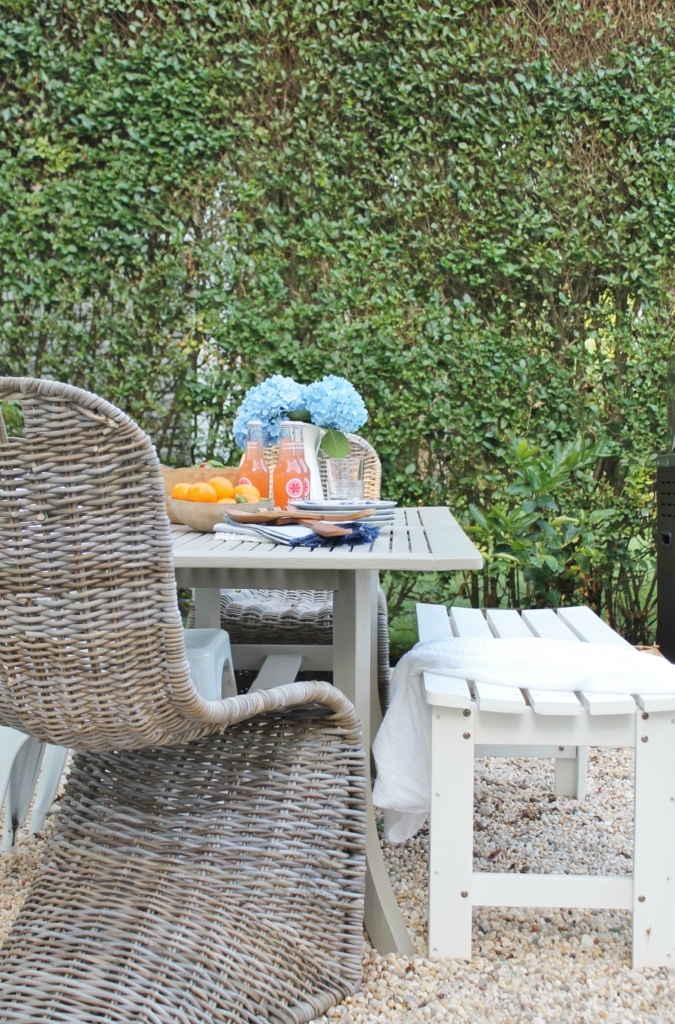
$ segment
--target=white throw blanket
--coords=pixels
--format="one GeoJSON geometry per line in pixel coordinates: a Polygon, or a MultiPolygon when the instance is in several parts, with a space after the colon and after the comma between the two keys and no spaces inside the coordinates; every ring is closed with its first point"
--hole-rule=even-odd
{"type": "Polygon", "coordinates": [[[648,656],[627,647],[537,639],[456,638],[419,643],[398,662],[393,676],[390,706],[372,746],[378,772],[373,794],[374,803],[385,810],[385,838],[392,842],[403,842],[423,825],[429,813],[431,709],[425,700],[422,673],[427,672],[505,686],[554,691],[565,690],[620,694],[675,694],[675,666],[663,658],[648,656]]]}

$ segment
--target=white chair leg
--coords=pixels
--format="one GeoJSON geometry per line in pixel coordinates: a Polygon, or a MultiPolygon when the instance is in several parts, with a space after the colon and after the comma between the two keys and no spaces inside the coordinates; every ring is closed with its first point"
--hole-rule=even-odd
{"type": "Polygon", "coordinates": [[[555,758],[555,794],[574,797],[581,801],[585,798],[587,786],[587,746],[577,746],[575,758],[555,758]]]}
{"type": "Polygon", "coordinates": [[[37,740],[9,728],[1,727],[0,732],[0,741],[2,753],[0,757],[0,801],[5,800],[5,822],[1,849],[5,851],[13,849],[17,831],[22,823],[31,801],[39,771],[45,745],[37,740]]]}
{"type": "Polygon", "coordinates": [[[675,718],[671,711],[636,714],[635,783],[635,825],[633,879],[633,953],[632,964],[634,968],[675,966],[675,718]]]}
{"type": "Polygon", "coordinates": [[[41,832],[44,825],[45,818],[51,808],[60,784],[68,752],[67,748],[47,744],[44,754],[38,786],[30,822],[30,833],[41,832]]]}
{"type": "Polygon", "coordinates": [[[473,800],[475,715],[467,709],[439,706],[432,706],[430,847],[429,851],[429,901],[428,956],[471,960],[472,936],[473,800]]]}

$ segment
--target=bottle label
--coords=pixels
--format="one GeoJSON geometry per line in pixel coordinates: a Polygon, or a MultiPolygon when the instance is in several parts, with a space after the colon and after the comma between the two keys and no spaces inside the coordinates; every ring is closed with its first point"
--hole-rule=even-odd
{"type": "Polygon", "coordinates": [[[303,496],[306,500],[309,496],[310,492],[310,482],[309,477],[306,477],[304,481],[304,492],[303,496]]]}
{"type": "Polygon", "coordinates": [[[295,499],[301,498],[303,494],[303,483],[301,479],[297,478],[290,478],[286,484],[286,492],[289,497],[295,499]]]}
{"type": "Polygon", "coordinates": [[[239,485],[251,485],[251,481],[247,478],[243,476],[242,475],[239,479],[239,485]]]}

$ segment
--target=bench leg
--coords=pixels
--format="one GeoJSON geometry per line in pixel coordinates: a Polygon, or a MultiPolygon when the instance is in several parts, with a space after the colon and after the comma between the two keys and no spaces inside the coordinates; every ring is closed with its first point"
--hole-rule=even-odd
{"type": "Polygon", "coordinates": [[[581,802],[585,798],[587,783],[587,755],[588,747],[580,746],[576,748],[576,758],[555,758],[555,794],[574,797],[581,802]]]}
{"type": "Polygon", "coordinates": [[[428,956],[471,960],[473,844],[473,793],[475,713],[466,714],[464,709],[434,706],[432,710],[430,840],[429,851],[429,905],[428,956]]]}
{"type": "Polygon", "coordinates": [[[633,968],[675,966],[675,717],[671,711],[645,714],[638,711],[635,757],[635,824],[633,884],[633,968]]]}

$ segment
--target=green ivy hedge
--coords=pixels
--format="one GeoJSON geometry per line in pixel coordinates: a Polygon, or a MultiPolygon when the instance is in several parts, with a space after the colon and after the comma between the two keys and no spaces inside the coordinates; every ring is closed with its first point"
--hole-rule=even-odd
{"type": "MultiPolygon", "coordinates": [[[[90,388],[122,406],[150,431],[164,459],[178,464],[205,455],[229,456],[232,413],[244,388],[275,371],[307,381],[331,370],[348,376],[363,393],[372,415],[364,431],[383,457],[386,493],[410,502],[449,502],[491,557],[484,574],[435,580],[438,593],[480,602],[590,600],[637,640],[651,636],[653,609],[651,454],[666,447],[663,383],[673,336],[673,239],[675,224],[675,39],[671,3],[641,0],[610,6],[591,0],[511,0],[496,4],[467,0],[383,0],[127,2],[123,0],[5,1],[0,36],[3,104],[0,120],[0,368],[5,372],[57,377],[90,388]],[[493,517],[522,512],[522,474],[538,473],[543,490],[528,491],[539,512],[522,536],[493,517]],[[568,445],[595,453],[593,465],[558,473],[568,445]],[[517,456],[521,438],[532,455],[517,456]]],[[[393,608],[404,610],[412,582],[396,576],[388,582],[393,608]]]]}

